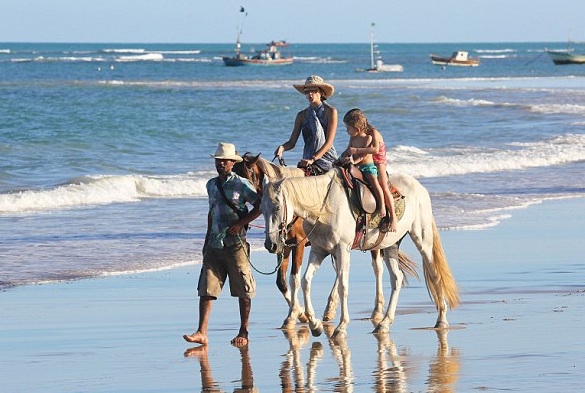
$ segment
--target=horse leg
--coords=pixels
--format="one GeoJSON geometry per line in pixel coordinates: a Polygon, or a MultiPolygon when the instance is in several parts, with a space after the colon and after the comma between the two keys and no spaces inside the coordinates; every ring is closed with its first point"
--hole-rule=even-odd
{"type": "Polygon", "coordinates": [[[323,314],[323,321],[332,321],[335,317],[336,311],[338,304],[339,299],[338,290],[338,283],[339,281],[337,275],[336,276],[335,281],[328,298],[327,304],[323,314]]]}
{"type": "Polygon", "coordinates": [[[308,320],[312,335],[316,337],[320,336],[323,332],[323,324],[319,319],[315,317],[315,314],[311,299],[311,282],[316,272],[324,259],[329,253],[322,248],[312,245],[308,265],[301,282],[304,296],[305,306],[305,314],[308,320]]]}
{"type": "Polygon", "coordinates": [[[348,302],[349,279],[350,263],[350,251],[345,247],[341,245],[337,245],[336,249],[334,252],[336,267],[338,278],[338,290],[340,301],[340,314],[341,312],[340,321],[333,334],[333,338],[345,337],[347,324],[348,324],[350,319],[349,315],[348,302]]]}
{"type": "Polygon", "coordinates": [[[375,297],[374,308],[371,315],[371,319],[372,323],[377,324],[382,320],[383,316],[383,309],[385,302],[383,292],[383,265],[382,260],[380,256],[380,250],[371,250],[372,266],[374,272],[376,285],[375,292],[375,297]]]}
{"type": "Polygon", "coordinates": [[[410,233],[411,238],[422,256],[423,264],[423,270],[426,284],[428,291],[435,303],[438,313],[438,317],[434,328],[447,328],[449,325],[446,317],[447,311],[447,304],[445,300],[445,294],[443,288],[444,283],[440,282],[444,278],[439,276],[434,262],[439,262],[446,264],[446,261],[440,260],[435,261],[434,242],[436,238],[442,256],[442,247],[438,238],[438,234],[435,235],[436,228],[432,219],[423,223],[413,224],[410,233]]]}
{"type": "Polygon", "coordinates": [[[302,265],[304,250],[304,245],[298,245],[292,249],[292,258],[293,262],[291,267],[290,282],[291,294],[290,292],[289,313],[282,326],[283,329],[288,329],[295,327],[297,317],[301,323],[305,323],[308,321],[305,315],[305,311],[298,299],[298,294],[300,286],[300,273],[302,265]]]}
{"type": "Polygon", "coordinates": [[[400,268],[399,263],[398,254],[399,244],[397,243],[384,250],[384,260],[389,271],[392,290],[386,313],[383,319],[379,321],[374,330],[373,333],[385,333],[389,332],[389,326],[393,323],[399,296],[402,286],[404,278],[404,274],[400,268]]]}
{"type": "Polygon", "coordinates": [[[287,276],[286,278],[289,262],[289,258],[291,250],[287,247],[285,247],[282,256],[282,260],[276,276],[276,284],[290,308],[291,300],[291,294],[287,285],[287,276]]]}

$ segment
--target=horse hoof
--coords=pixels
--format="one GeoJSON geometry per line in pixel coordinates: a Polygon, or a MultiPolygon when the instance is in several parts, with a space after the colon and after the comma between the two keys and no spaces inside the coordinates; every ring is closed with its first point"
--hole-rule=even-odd
{"type": "Polygon", "coordinates": [[[299,322],[304,323],[308,323],[308,319],[304,313],[300,315],[299,316],[298,318],[299,322]]]}
{"type": "Polygon", "coordinates": [[[283,323],[281,327],[282,330],[288,330],[295,329],[296,325],[296,324],[294,320],[291,321],[291,320],[287,318],[283,323]]]}
{"type": "Polygon", "coordinates": [[[448,322],[444,321],[437,321],[437,322],[434,328],[437,329],[445,329],[449,327],[449,326],[448,322]]]}
{"type": "Polygon", "coordinates": [[[379,324],[378,323],[372,333],[375,334],[385,334],[389,333],[389,328],[387,325],[379,324]]]}
{"type": "Polygon", "coordinates": [[[311,328],[311,332],[314,337],[320,337],[323,332],[324,331],[322,323],[319,321],[319,322],[314,324],[311,328]]]}
{"type": "Polygon", "coordinates": [[[331,337],[333,339],[341,339],[346,338],[347,333],[346,332],[345,330],[335,329],[335,330],[331,337]]]}
{"type": "Polygon", "coordinates": [[[383,318],[384,317],[382,313],[373,313],[370,319],[371,321],[374,325],[378,325],[383,318]]]}

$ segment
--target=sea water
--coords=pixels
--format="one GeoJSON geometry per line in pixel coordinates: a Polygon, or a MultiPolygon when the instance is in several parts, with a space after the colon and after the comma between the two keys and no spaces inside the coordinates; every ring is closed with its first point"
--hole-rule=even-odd
{"type": "MultiPolygon", "coordinates": [[[[513,210],[548,199],[585,196],[585,66],[555,66],[544,51],[545,43],[437,44],[378,44],[386,64],[403,64],[403,73],[362,73],[355,69],[369,67],[369,44],[294,44],[287,48],[295,58],[294,65],[279,67],[225,67],[220,56],[233,54],[233,45],[188,44],[4,44],[0,44],[0,287],[167,268],[200,262],[207,221],[206,180],[216,175],[211,157],[219,141],[233,142],[241,153],[248,151],[272,160],[274,149],[288,139],[297,112],[307,106],[306,98],[291,87],[315,73],[334,85],[336,91],[329,101],[343,115],[348,109],[359,107],[383,134],[387,147],[390,172],[404,172],[417,178],[430,191],[437,225],[443,230],[479,230],[495,226],[513,210]],[[464,49],[482,60],[479,68],[437,67],[430,63],[429,53],[445,54],[464,49]]],[[[257,220],[248,235],[254,250],[263,248],[262,219],[257,220]]],[[[347,146],[348,136],[340,120],[334,146],[341,152],[347,146]]],[[[284,155],[287,165],[295,165],[302,152],[302,142],[284,155]]],[[[244,51],[263,48],[259,45],[245,45],[244,51]]]]}

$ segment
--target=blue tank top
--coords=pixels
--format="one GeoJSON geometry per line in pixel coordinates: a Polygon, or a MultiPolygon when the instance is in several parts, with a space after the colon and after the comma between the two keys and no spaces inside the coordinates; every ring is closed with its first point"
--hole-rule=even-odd
{"type": "MultiPolygon", "coordinates": [[[[325,130],[327,129],[328,123],[325,111],[327,105],[323,103],[316,109],[310,106],[306,109],[304,118],[301,129],[304,142],[303,159],[311,159],[319,149],[325,144],[326,140],[325,130]]],[[[333,145],[326,153],[313,164],[317,166],[325,172],[332,168],[333,164],[339,157],[333,145]]]]}

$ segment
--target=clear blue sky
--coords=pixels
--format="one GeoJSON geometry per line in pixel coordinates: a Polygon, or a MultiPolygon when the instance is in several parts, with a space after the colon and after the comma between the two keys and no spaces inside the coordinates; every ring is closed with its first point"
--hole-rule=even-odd
{"type": "Polygon", "coordinates": [[[508,42],[526,41],[551,42],[566,41],[569,34],[577,41],[585,41],[585,0],[312,0],[102,0],[0,0],[0,42],[102,42],[141,43],[230,43],[235,40],[237,29],[242,23],[244,14],[238,12],[243,5],[248,14],[243,23],[243,41],[255,43],[284,38],[293,43],[347,43],[369,41],[370,22],[376,22],[376,39],[380,42],[508,42]]]}

